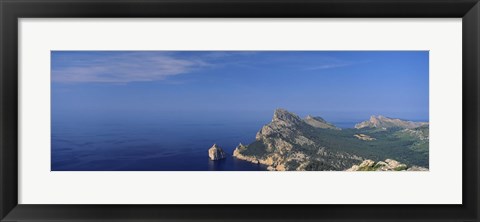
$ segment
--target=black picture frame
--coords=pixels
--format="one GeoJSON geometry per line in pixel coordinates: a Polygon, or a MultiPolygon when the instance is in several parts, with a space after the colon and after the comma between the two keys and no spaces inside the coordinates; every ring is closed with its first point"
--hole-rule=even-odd
{"type": "MultiPolygon", "coordinates": [[[[325,221],[479,221],[479,133],[479,100],[480,6],[477,0],[235,0],[120,0],[116,1],[102,0],[98,1],[88,0],[0,0],[1,55],[0,64],[1,69],[0,82],[0,215],[1,221],[194,221],[325,221]],[[212,17],[217,18],[238,17],[276,18],[309,17],[410,18],[438,18],[451,17],[462,18],[463,70],[462,78],[463,88],[463,113],[461,121],[463,122],[463,176],[463,204],[459,205],[34,205],[18,204],[18,77],[18,18],[53,18],[71,18],[82,17],[91,18],[156,17],[212,17]]],[[[137,192],[133,189],[125,192],[137,192]]]]}

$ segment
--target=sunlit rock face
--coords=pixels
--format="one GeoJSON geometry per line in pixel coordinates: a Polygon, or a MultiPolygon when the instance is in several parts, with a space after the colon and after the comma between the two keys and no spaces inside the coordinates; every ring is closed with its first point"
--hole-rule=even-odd
{"type": "Polygon", "coordinates": [[[341,129],[319,117],[308,116],[303,119],[297,115],[284,109],[276,109],[274,113],[271,122],[263,126],[257,133],[254,141],[247,145],[239,144],[232,154],[235,158],[253,163],[266,165],[268,170],[277,171],[342,171],[346,170],[355,171],[363,169],[374,169],[379,171],[428,170],[428,136],[429,132],[428,123],[407,121],[379,116],[375,116],[364,122],[357,124],[355,128],[341,129]]]}
{"type": "Polygon", "coordinates": [[[382,161],[375,162],[375,161],[367,159],[358,165],[354,165],[350,168],[345,171],[428,171],[428,169],[423,167],[415,166],[408,166],[395,160],[389,159],[382,161]]]}
{"type": "Polygon", "coordinates": [[[232,155],[238,159],[245,160],[254,163],[267,165],[269,170],[281,171],[290,170],[296,170],[300,171],[307,170],[343,170],[349,167],[354,163],[361,161],[360,157],[343,152],[332,151],[326,148],[312,138],[310,130],[318,129],[340,131],[338,128],[319,117],[307,117],[303,120],[297,115],[286,110],[282,109],[276,109],[271,122],[263,126],[256,135],[256,140],[252,143],[248,145],[238,145],[232,155]]]}
{"type": "Polygon", "coordinates": [[[212,160],[218,160],[226,158],[226,154],[223,150],[223,149],[218,146],[215,143],[208,151],[209,158],[212,160]]]}
{"type": "Polygon", "coordinates": [[[390,118],[379,115],[377,116],[372,115],[369,120],[356,124],[355,127],[356,129],[367,128],[378,128],[382,129],[395,128],[410,129],[417,128],[423,126],[428,126],[428,122],[416,122],[403,120],[394,118],[390,118]]]}
{"type": "Polygon", "coordinates": [[[303,120],[309,125],[317,128],[332,129],[341,130],[341,129],[337,127],[330,123],[329,123],[322,118],[320,117],[314,117],[309,115],[303,120]]]}

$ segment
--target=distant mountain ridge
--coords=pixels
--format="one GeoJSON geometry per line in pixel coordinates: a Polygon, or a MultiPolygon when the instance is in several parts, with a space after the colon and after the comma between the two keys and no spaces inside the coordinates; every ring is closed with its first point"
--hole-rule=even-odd
{"type": "Polygon", "coordinates": [[[329,123],[322,118],[320,117],[315,117],[308,115],[304,120],[306,123],[314,127],[319,128],[332,129],[341,130],[341,129],[330,123],[329,123]]]}
{"type": "Polygon", "coordinates": [[[374,128],[388,129],[389,128],[396,128],[394,127],[405,129],[411,129],[416,128],[430,124],[427,122],[418,122],[403,120],[396,118],[391,118],[380,115],[376,116],[372,115],[369,120],[356,124],[355,127],[356,129],[367,128],[367,127],[374,128]]]}
{"type": "Polygon", "coordinates": [[[371,118],[367,121],[357,124],[355,129],[341,129],[319,117],[307,116],[304,120],[295,114],[284,109],[276,109],[271,122],[263,126],[256,135],[255,141],[247,145],[239,144],[233,152],[234,157],[254,163],[267,165],[269,170],[345,170],[367,159],[378,161],[388,159],[397,159],[413,166],[417,165],[428,168],[428,123],[407,121],[380,116],[371,118]],[[424,127],[419,130],[415,127],[424,127]]]}

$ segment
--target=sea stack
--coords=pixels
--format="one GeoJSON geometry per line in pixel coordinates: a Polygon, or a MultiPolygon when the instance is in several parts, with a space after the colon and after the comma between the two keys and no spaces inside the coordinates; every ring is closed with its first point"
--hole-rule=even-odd
{"type": "Polygon", "coordinates": [[[212,160],[218,160],[226,158],[226,155],[222,148],[218,147],[215,143],[208,151],[209,157],[212,160]]]}

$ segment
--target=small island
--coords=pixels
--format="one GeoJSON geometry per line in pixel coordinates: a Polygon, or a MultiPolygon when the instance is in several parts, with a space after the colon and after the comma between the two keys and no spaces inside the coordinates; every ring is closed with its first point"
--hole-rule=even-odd
{"type": "Polygon", "coordinates": [[[214,144],[208,151],[209,158],[214,161],[226,158],[226,154],[223,150],[223,149],[218,146],[216,145],[218,144],[214,144]]]}

